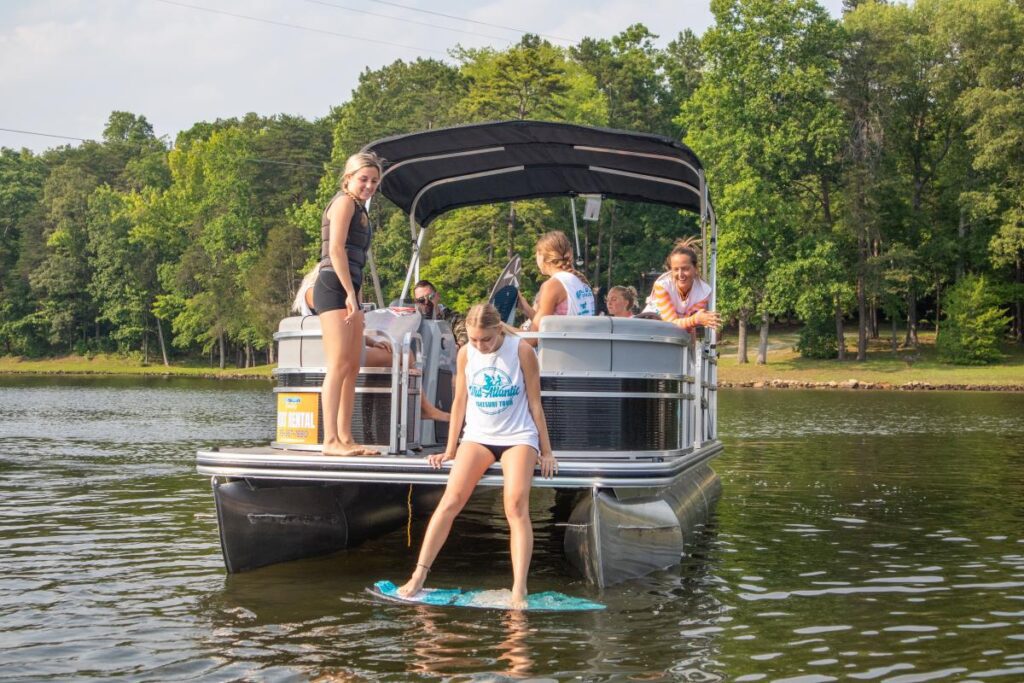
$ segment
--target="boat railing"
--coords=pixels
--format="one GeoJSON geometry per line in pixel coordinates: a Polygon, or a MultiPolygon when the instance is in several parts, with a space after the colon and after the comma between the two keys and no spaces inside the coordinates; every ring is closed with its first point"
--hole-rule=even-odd
{"type": "Polygon", "coordinates": [[[697,341],[700,358],[700,393],[701,399],[694,407],[697,424],[701,425],[701,431],[697,436],[698,444],[717,439],[717,391],[718,369],[717,344],[712,333],[708,332],[697,341]]]}
{"type": "MultiPolygon", "coordinates": [[[[366,337],[385,340],[391,348],[391,366],[360,366],[356,389],[356,404],[353,414],[353,436],[362,443],[384,447],[391,453],[402,453],[419,448],[421,439],[420,398],[424,375],[423,338],[413,327],[419,323],[418,315],[407,324],[394,329],[366,329],[366,337]]],[[[319,321],[312,317],[286,319],[274,337],[279,346],[278,367],[272,373],[276,381],[274,392],[277,397],[278,421],[277,438],[270,444],[274,448],[305,451],[319,451],[323,440],[323,412],[320,396],[323,379],[326,372],[319,321]]]]}
{"type": "MultiPolygon", "coordinates": [[[[716,354],[710,338],[701,338],[662,321],[600,317],[547,316],[537,333],[519,333],[525,338],[537,338],[541,378],[541,393],[553,449],[561,460],[599,461],[668,459],[688,454],[716,438],[716,354]]],[[[419,400],[426,387],[452,383],[440,366],[454,359],[425,361],[423,331],[432,335],[425,353],[436,353],[440,338],[415,315],[394,315],[381,311],[378,316],[385,324],[366,333],[388,340],[392,348],[391,367],[361,367],[356,389],[357,401],[353,417],[353,435],[363,443],[376,445],[394,456],[441,445],[425,429],[431,426],[422,420],[419,400]]],[[[312,451],[319,450],[323,435],[319,394],[325,370],[319,324],[294,317],[282,322],[282,329],[275,337],[280,345],[278,369],[274,371],[278,386],[279,431],[273,447],[312,451]],[[282,396],[292,401],[296,394],[308,394],[303,410],[316,413],[317,434],[294,434],[281,426],[282,396]]]]}
{"type": "Polygon", "coordinates": [[[540,332],[522,333],[524,337],[537,339],[541,376],[542,399],[555,453],[562,459],[643,459],[687,454],[714,436],[714,389],[713,354],[690,333],[662,321],[601,317],[548,316],[542,321],[540,332]]]}

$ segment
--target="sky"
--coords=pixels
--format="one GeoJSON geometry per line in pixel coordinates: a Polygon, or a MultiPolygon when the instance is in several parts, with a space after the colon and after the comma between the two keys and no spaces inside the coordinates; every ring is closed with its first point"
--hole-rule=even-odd
{"type": "MultiPolygon", "coordinates": [[[[639,22],[658,35],[657,45],[664,46],[687,27],[699,35],[713,22],[708,0],[29,0],[0,0],[0,130],[0,146],[34,151],[100,137],[108,116],[115,109],[145,116],[158,135],[172,141],[178,132],[198,122],[257,113],[261,115],[289,114],[315,120],[349,99],[360,73],[395,61],[429,57],[450,61],[447,51],[456,46],[507,48],[529,30],[565,47],[585,37],[608,38],[639,22]]],[[[834,16],[839,17],[842,0],[818,0],[834,16]]]]}

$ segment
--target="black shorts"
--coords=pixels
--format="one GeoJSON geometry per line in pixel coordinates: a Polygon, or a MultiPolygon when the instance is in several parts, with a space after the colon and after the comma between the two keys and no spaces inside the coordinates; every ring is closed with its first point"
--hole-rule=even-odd
{"type": "Polygon", "coordinates": [[[480,445],[489,450],[494,457],[496,462],[500,462],[503,455],[508,449],[523,445],[527,446],[533,449],[533,445],[527,444],[499,445],[493,445],[480,443],[480,445]]]}
{"type": "MultiPolygon", "coordinates": [[[[313,292],[314,308],[318,315],[328,311],[345,309],[347,302],[347,294],[336,273],[331,269],[324,268],[320,271],[314,286],[313,292]]],[[[361,285],[361,281],[353,280],[353,284],[358,292],[361,285]]]]}

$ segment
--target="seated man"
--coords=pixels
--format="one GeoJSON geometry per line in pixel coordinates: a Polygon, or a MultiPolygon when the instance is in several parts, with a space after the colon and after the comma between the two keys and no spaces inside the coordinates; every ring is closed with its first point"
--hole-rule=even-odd
{"type": "Polygon", "coordinates": [[[468,340],[465,323],[463,317],[442,304],[440,295],[433,283],[427,280],[421,280],[415,284],[414,293],[416,308],[425,319],[435,319],[447,321],[450,325],[457,343],[460,347],[465,345],[468,340]]]}

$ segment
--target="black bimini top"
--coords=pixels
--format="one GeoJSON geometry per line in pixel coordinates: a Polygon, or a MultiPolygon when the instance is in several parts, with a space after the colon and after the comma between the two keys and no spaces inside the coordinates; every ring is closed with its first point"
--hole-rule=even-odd
{"type": "Polygon", "coordinates": [[[385,138],[366,145],[362,151],[373,151],[385,159],[385,171],[380,190],[386,197],[425,227],[442,213],[461,207],[532,198],[594,194],[616,199],[663,204],[701,213],[702,167],[696,155],[682,143],[663,136],[553,122],[515,120],[452,127],[385,138]]]}

